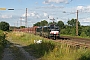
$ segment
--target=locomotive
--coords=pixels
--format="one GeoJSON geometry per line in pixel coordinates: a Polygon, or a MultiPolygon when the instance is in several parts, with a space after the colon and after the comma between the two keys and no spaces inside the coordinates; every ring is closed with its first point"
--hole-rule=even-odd
{"type": "Polygon", "coordinates": [[[52,24],[48,26],[40,26],[36,28],[36,35],[38,35],[48,38],[53,38],[51,39],[57,40],[55,39],[60,37],[60,28],[57,26],[53,24],[52,24]]]}

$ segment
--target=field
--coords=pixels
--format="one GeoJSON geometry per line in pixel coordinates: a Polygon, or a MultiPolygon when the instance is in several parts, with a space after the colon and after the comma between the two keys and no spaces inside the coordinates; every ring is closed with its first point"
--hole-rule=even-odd
{"type": "Polygon", "coordinates": [[[57,42],[55,42],[51,40],[43,38],[39,36],[34,36],[36,35],[26,33],[18,32],[12,32],[7,35],[7,40],[15,44],[21,44],[19,45],[23,46],[24,49],[28,52],[34,56],[38,58],[38,60],[90,60],[90,50],[88,49],[86,49],[82,47],[78,48],[80,47],[67,46],[69,45],[63,43],[57,42]],[[34,43],[34,40],[42,40],[42,44],[41,42],[40,44],[34,43]]]}

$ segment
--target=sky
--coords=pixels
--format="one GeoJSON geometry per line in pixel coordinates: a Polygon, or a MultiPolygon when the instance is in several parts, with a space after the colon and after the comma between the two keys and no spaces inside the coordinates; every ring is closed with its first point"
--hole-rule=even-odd
{"type": "Polygon", "coordinates": [[[26,16],[26,7],[27,9],[27,27],[30,27],[37,22],[39,22],[43,20],[47,20],[48,22],[52,22],[52,20],[50,20],[54,18],[55,20],[55,22],[62,21],[65,23],[63,24],[67,24],[67,21],[72,19],[72,18],[76,19],[77,17],[77,13],[76,13],[78,9],[78,19],[81,24],[82,25],[86,26],[90,26],[90,0],[0,0],[0,8],[6,8],[6,10],[0,10],[0,21],[4,21],[9,23],[11,27],[12,26],[21,26],[21,25],[25,26],[26,16]],[[15,9],[13,10],[7,10],[9,9],[15,9]]]}

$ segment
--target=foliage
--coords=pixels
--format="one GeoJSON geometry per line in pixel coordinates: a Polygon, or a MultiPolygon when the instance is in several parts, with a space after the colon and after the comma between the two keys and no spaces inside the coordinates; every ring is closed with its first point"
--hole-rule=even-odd
{"type": "Polygon", "coordinates": [[[69,33],[71,34],[69,35],[75,36],[76,35],[76,31],[75,28],[71,28],[73,29],[70,29],[69,33]]]}
{"type": "Polygon", "coordinates": [[[34,26],[40,26],[40,22],[38,22],[33,25],[34,26]]]}
{"type": "MultiPolygon", "coordinates": [[[[69,26],[75,27],[76,25],[76,19],[72,19],[67,22],[69,26]]],[[[78,26],[80,26],[80,22],[78,20],[78,26]]]]}
{"type": "Polygon", "coordinates": [[[61,28],[64,28],[64,23],[62,21],[58,21],[57,25],[61,28]]]}
{"type": "Polygon", "coordinates": [[[7,31],[9,31],[9,23],[5,22],[0,22],[0,30],[7,31]]]}
{"type": "Polygon", "coordinates": [[[5,31],[4,33],[1,29],[0,31],[0,43],[2,46],[6,46],[6,40],[5,37],[6,39],[5,31]]]}
{"type": "Polygon", "coordinates": [[[37,57],[39,58],[45,55],[45,53],[49,53],[50,51],[53,51],[54,47],[56,46],[52,42],[42,42],[41,44],[31,44],[28,46],[23,47],[26,48],[27,51],[34,51],[32,55],[36,56],[37,57]],[[30,50],[28,50],[29,48],[32,48],[30,50]],[[28,49],[27,48],[28,48],[28,49]]]}
{"type": "Polygon", "coordinates": [[[89,26],[86,32],[87,36],[89,36],[90,38],[90,28],[89,26]]]}
{"type": "Polygon", "coordinates": [[[20,26],[20,28],[25,28],[25,26],[20,26]]]}
{"type": "Polygon", "coordinates": [[[81,57],[77,60],[90,60],[90,51],[85,51],[82,55],[81,53],[81,57]]]}
{"type": "Polygon", "coordinates": [[[84,33],[86,32],[82,32],[80,35],[80,36],[84,37],[88,36],[84,33]]]}
{"type": "Polygon", "coordinates": [[[41,21],[40,25],[43,26],[47,26],[48,24],[49,23],[45,20],[41,21]]]}
{"type": "Polygon", "coordinates": [[[3,31],[1,29],[0,32],[0,60],[1,60],[2,53],[4,48],[6,45],[5,35],[3,31]]]}
{"type": "Polygon", "coordinates": [[[35,23],[33,26],[44,26],[48,25],[48,22],[45,20],[43,20],[43,21],[35,23]]]}

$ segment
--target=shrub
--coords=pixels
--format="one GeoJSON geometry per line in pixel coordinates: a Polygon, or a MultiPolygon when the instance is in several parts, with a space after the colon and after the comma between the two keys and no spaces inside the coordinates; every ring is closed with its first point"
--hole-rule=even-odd
{"type": "Polygon", "coordinates": [[[86,52],[82,54],[80,58],[77,60],[90,60],[90,51],[86,51],[86,52]]]}
{"type": "Polygon", "coordinates": [[[82,32],[80,35],[80,36],[84,37],[88,36],[84,33],[86,32],[82,32]]]}

